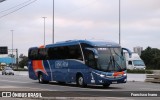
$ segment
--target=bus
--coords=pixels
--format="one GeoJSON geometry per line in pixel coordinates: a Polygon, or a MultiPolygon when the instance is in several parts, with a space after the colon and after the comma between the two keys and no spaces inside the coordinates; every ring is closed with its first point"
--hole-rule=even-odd
{"type": "Polygon", "coordinates": [[[102,41],[80,40],[68,40],[70,41],[56,42],[58,43],[37,47],[33,47],[29,48],[28,55],[29,58],[28,63],[29,78],[34,80],[38,80],[40,84],[41,83],[47,83],[50,81],[55,81],[59,83],[76,83],[76,85],[82,87],[87,86],[87,84],[103,85],[105,87],[109,87],[110,85],[111,84],[126,83],[127,79],[126,68],[126,61],[122,51],[126,50],[131,56],[131,53],[129,49],[123,48],[118,44],[113,42],[102,41]]]}

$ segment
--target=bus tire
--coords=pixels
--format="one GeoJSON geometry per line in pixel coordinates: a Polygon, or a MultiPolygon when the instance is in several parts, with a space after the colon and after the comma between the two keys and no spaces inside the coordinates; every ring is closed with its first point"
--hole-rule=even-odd
{"type": "Polygon", "coordinates": [[[46,84],[50,82],[45,80],[44,80],[41,73],[38,74],[38,79],[39,83],[44,84],[46,84]]]}
{"type": "Polygon", "coordinates": [[[84,87],[86,87],[88,85],[84,83],[84,79],[82,75],[79,75],[76,80],[76,82],[77,86],[84,87]]]}
{"type": "Polygon", "coordinates": [[[103,84],[104,89],[105,88],[107,88],[111,85],[109,84],[103,84]]]}
{"type": "Polygon", "coordinates": [[[65,82],[57,81],[58,84],[62,85],[67,84],[65,82]]]}

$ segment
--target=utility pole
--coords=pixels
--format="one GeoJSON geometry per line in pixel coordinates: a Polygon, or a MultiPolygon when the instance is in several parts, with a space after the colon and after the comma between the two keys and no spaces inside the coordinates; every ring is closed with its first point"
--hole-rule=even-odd
{"type": "Polygon", "coordinates": [[[121,45],[121,17],[120,12],[121,14],[121,9],[120,4],[121,6],[120,0],[119,1],[119,45],[121,45]]]}
{"type": "Polygon", "coordinates": [[[13,31],[15,30],[11,30],[12,36],[12,57],[11,55],[12,61],[12,68],[13,66],[13,31]]]}
{"type": "Polygon", "coordinates": [[[16,59],[17,71],[18,69],[18,49],[16,49],[16,59]]]}
{"type": "Polygon", "coordinates": [[[53,33],[53,38],[52,42],[54,45],[54,0],[53,1],[53,24],[52,22],[53,26],[52,25],[53,29],[53,31],[52,29],[53,33]]]}
{"type": "Polygon", "coordinates": [[[44,20],[44,47],[45,45],[45,18],[48,18],[46,17],[42,17],[44,20]]]}

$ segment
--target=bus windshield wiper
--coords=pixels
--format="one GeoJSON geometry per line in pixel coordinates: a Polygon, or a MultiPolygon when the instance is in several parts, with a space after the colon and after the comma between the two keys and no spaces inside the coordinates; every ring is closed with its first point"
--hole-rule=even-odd
{"type": "Polygon", "coordinates": [[[122,71],[123,70],[118,63],[114,58],[114,56],[112,56],[113,58],[114,66],[116,66],[116,64],[119,70],[117,71],[122,71]]]}
{"type": "Polygon", "coordinates": [[[124,60],[124,58],[118,54],[117,55],[117,51],[116,53],[114,49],[113,48],[114,53],[119,57],[124,60]]]}
{"type": "Polygon", "coordinates": [[[110,59],[107,67],[107,71],[109,71],[109,67],[110,68],[112,64],[112,60],[110,55],[110,59]]]}
{"type": "MultiPolygon", "coordinates": [[[[108,49],[110,50],[109,62],[107,67],[107,69],[106,69],[107,71],[123,71],[124,69],[122,69],[122,68],[115,59],[112,53],[111,48],[108,49]],[[112,68],[113,66],[114,68],[112,68]],[[116,69],[118,69],[116,70],[116,69]],[[116,67],[117,67],[117,68],[116,67]],[[111,70],[110,70],[111,69],[111,70]]],[[[114,51],[116,53],[116,55],[120,57],[118,54],[114,51]]]]}

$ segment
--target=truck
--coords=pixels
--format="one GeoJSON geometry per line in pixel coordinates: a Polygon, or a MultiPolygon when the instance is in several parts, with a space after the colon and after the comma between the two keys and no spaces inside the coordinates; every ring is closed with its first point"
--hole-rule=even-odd
{"type": "Polygon", "coordinates": [[[125,56],[127,69],[134,70],[145,70],[146,68],[145,64],[138,54],[133,52],[131,57],[129,57],[127,52],[125,52],[125,56]]]}

